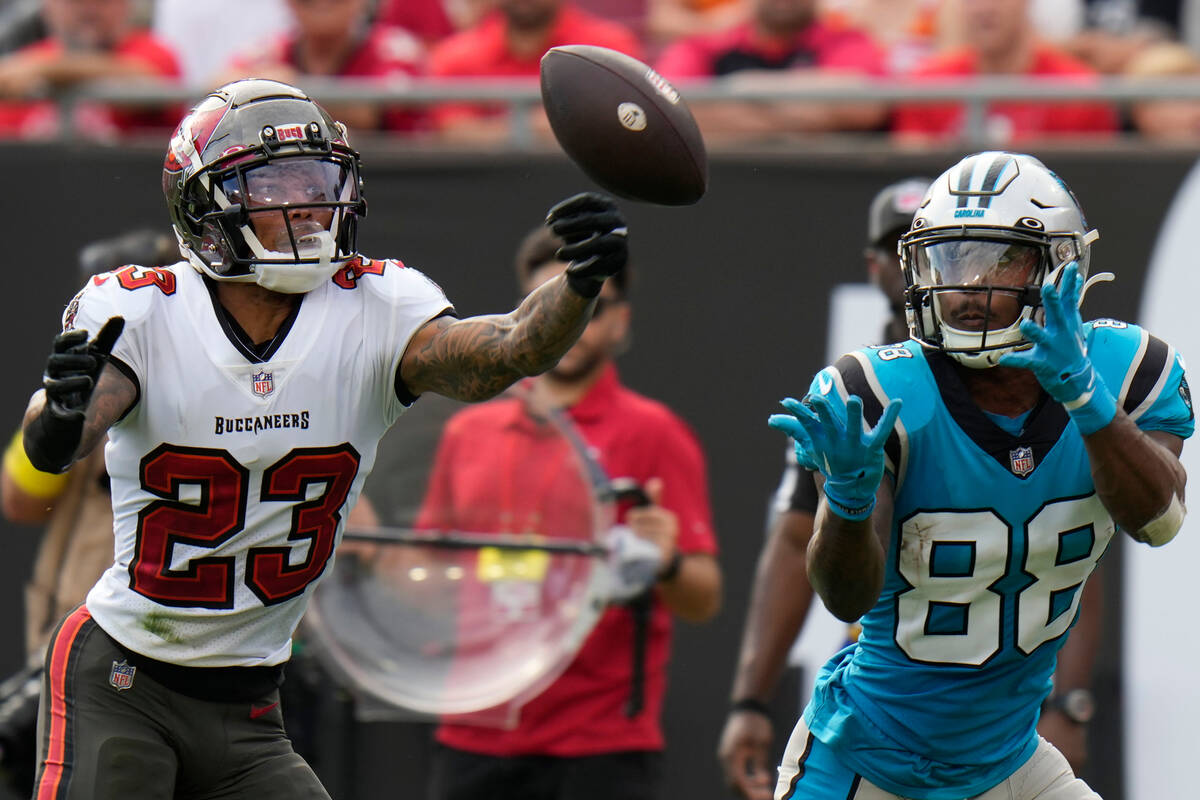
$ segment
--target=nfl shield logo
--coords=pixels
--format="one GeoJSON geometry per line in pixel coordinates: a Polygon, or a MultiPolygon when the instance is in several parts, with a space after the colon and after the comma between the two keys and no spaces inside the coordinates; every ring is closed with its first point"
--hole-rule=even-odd
{"type": "Polygon", "coordinates": [[[263,371],[256,374],[252,375],[252,390],[256,395],[264,397],[272,393],[274,388],[273,379],[273,373],[263,371]]]}
{"type": "Polygon", "coordinates": [[[1012,471],[1020,477],[1024,477],[1034,470],[1035,465],[1031,447],[1020,447],[1010,451],[1010,461],[1012,471]]]}
{"type": "Polygon", "coordinates": [[[133,682],[136,671],[136,667],[128,664],[126,660],[113,662],[109,680],[110,684],[119,691],[123,691],[132,687],[133,682]]]}

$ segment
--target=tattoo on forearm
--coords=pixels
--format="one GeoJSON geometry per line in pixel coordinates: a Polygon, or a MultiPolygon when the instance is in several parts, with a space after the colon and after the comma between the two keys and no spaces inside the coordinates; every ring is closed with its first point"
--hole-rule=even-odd
{"type": "Polygon", "coordinates": [[[103,438],[107,431],[130,407],[136,399],[136,389],[130,380],[112,367],[107,367],[98,382],[89,403],[80,445],[75,458],[81,458],[90,453],[103,438]]]}
{"type": "Polygon", "coordinates": [[[516,310],[509,314],[473,317],[462,320],[444,318],[435,322],[439,330],[420,349],[410,355],[409,371],[427,388],[445,396],[468,401],[486,399],[499,393],[523,377],[539,374],[554,365],[577,339],[587,322],[590,301],[575,294],[562,278],[555,278],[529,295],[516,310]]]}

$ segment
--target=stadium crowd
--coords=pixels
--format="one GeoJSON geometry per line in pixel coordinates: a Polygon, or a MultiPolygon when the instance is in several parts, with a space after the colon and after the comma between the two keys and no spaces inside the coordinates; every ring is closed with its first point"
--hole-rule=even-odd
{"type": "MultiPolygon", "coordinates": [[[[161,135],[174,127],[184,104],[114,106],[92,101],[60,102],[75,87],[99,81],[174,87],[190,96],[237,77],[268,77],[304,84],[307,80],[372,82],[400,98],[394,102],[322,99],[356,132],[378,132],[417,141],[475,145],[503,142],[514,124],[504,104],[402,100],[407,88],[429,81],[536,78],[540,57],[550,47],[573,43],[604,45],[642,58],[673,82],[714,80],[731,90],[752,89],[757,97],[816,86],[843,86],[847,93],[877,82],[917,87],[978,75],[1025,76],[1087,83],[1100,75],[1126,76],[1132,80],[1200,73],[1200,3],[1190,0],[258,0],[250,4],[229,0],[0,0],[0,139],[39,139],[63,134],[112,141],[139,134],[161,135]]],[[[967,116],[960,104],[726,100],[691,103],[711,144],[769,141],[833,131],[889,132],[908,145],[942,141],[963,135],[967,116]]],[[[1166,100],[1112,104],[1094,102],[1040,103],[1017,100],[987,104],[981,124],[987,141],[997,145],[1056,137],[1093,138],[1128,132],[1155,139],[1186,142],[1200,137],[1200,101],[1166,100]]],[[[536,103],[526,123],[539,139],[549,141],[549,127],[536,103]]]]}

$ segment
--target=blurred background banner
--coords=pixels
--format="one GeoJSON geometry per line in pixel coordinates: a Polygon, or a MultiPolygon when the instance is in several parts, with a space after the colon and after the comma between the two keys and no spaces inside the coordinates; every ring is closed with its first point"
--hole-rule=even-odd
{"type": "MultiPolygon", "coordinates": [[[[963,154],[959,151],[898,152],[861,150],[768,155],[714,154],[709,193],[696,207],[671,209],[624,202],[637,269],[635,335],[640,344],[622,360],[622,376],[675,409],[696,430],[708,455],[713,502],[726,582],[726,605],[716,621],[702,628],[678,627],[665,713],[667,786],[671,796],[724,797],[714,754],[767,506],[782,464],[783,446],[765,422],[781,397],[803,392],[813,373],[825,364],[832,292],[838,284],[862,282],[863,211],[879,187],[912,174],[937,174],[963,154]]],[[[0,170],[5,176],[5,285],[0,327],[10,365],[0,410],[15,428],[29,393],[36,387],[57,318],[82,282],[77,253],[87,243],[135,228],[168,226],[159,188],[162,148],[121,150],[77,145],[13,145],[0,149],[0,170]]],[[[562,155],[449,156],[366,149],[363,155],[371,214],[360,240],[364,254],[395,254],[439,282],[462,315],[493,311],[515,301],[509,258],[529,220],[566,194],[592,187],[562,155]]],[[[1143,322],[1196,362],[1191,284],[1165,284],[1183,306],[1143,305],[1143,285],[1162,222],[1196,155],[1191,150],[1037,151],[1076,191],[1092,225],[1101,231],[1092,269],[1117,273],[1117,283],[1101,286],[1088,297],[1084,318],[1107,316],[1143,322]]],[[[322,776],[334,797],[389,798],[397,786],[422,785],[427,739],[404,722],[366,723],[334,715],[322,723],[328,734],[322,776]]],[[[1121,637],[1123,586],[1110,579],[1105,647],[1097,665],[1098,715],[1093,727],[1090,783],[1108,800],[1164,796],[1127,791],[1122,778],[1121,637]]],[[[19,643],[21,595],[39,534],[6,525],[0,603],[13,611],[0,617],[0,640],[19,643]]],[[[1163,664],[1181,658],[1173,635],[1138,638],[1141,662],[1163,664]]],[[[1196,272],[1191,233],[1185,247],[1159,253],[1176,268],[1196,272]]],[[[20,647],[0,650],[0,666],[7,675],[22,666],[20,647]]],[[[1169,551],[1144,554],[1149,576],[1177,557],[1169,551]]],[[[1126,549],[1122,539],[1106,558],[1120,563],[1126,549]]],[[[1196,696],[1195,681],[1174,684],[1196,696]]],[[[1170,734],[1147,727],[1146,740],[1170,734]]],[[[1195,217],[1173,223],[1194,231],[1195,217]]],[[[397,469],[381,459],[377,471],[397,469]]]]}

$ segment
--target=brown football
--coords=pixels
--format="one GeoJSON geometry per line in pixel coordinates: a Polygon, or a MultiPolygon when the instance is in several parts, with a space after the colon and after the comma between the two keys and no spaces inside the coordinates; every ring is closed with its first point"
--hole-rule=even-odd
{"type": "Polygon", "coordinates": [[[597,46],[571,45],[552,48],[541,59],[541,94],[550,125],[561,147],[591,179],[608,191],[623,197],[663,205],[687,205],[699,201],[707,188],[707,156],[700,130],[679,92],[647,65],[621,52],[597,46]]]}

